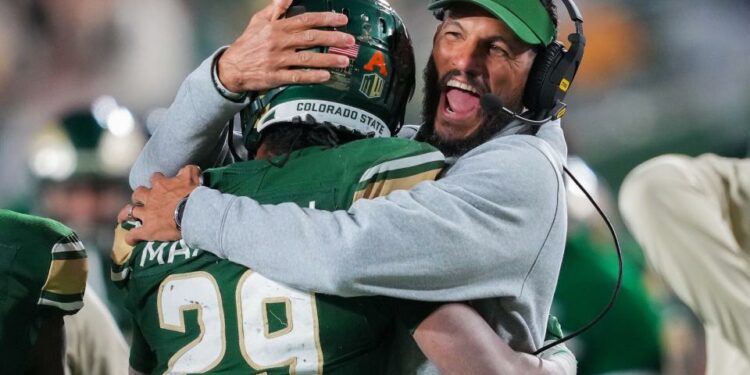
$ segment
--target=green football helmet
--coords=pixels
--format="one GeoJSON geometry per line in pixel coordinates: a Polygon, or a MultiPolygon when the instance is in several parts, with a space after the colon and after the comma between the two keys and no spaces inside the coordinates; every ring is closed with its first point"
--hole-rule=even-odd
{"type": "Polygon", "coordinates": [[[76,108],[66,112],[55,121],[50,122],[32,138],[28,148],[28,167],[33,176],[41,181],[60,182],[86,177],[91,178],[117,180],[125,180],[131,167],[147,139],[129,110],[121,106],[112,97],[104,96],[95,100],[90,107],[76,108]]]}
{"type": "Polygon", "coordinates": [[[261,93],[246,110],[242,127],[244,142],[249,151],[255,149],[261,133],[270,126],[283,123],[306,124],[324,124],[365,137],[386,137],[394,135],[403,123],[406,106],[414,91],[415,77],[414,54],[410,38],[404,24],[394,9],[385,0],[295,0],[287,13],[288,17],[306,12],[321,12],[332,11],[346,14],[349,19],[348,25],[336,29],[353,35],[357,41],[354,46],[346,49],[321,47],[312,49],[317,52],[332,53],[349,57],[350,65],[346,68],[331,70],[331,80],[321,84],[291,85],[261,93]]]}

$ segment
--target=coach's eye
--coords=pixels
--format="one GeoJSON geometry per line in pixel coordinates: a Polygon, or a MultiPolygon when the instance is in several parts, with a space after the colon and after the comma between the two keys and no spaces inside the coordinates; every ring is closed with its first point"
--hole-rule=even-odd
{"type": "Polygon", "coordinates": [[[491,44],[489,48],[490,55],[491,54],[497,56],[509,56],[507,49],[503,46],[499,44],[491,44]]]}
{"type": "Polygon", "coordinates": [[[452,40],[459,39],[461,35],[459,32],[452,31],[448,31],[444,33],[447,38],[452,40]]]}

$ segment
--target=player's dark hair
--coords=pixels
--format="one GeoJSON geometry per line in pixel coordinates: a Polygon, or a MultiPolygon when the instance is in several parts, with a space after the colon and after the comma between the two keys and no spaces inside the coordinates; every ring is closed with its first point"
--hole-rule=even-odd
{"type": "Polygon", "coordinates": [[[363,137],[353,132],[327,124],[281,124],[270,127],[263,132],[261,142],[269,153],[276,155],[287,155],[282,161],[281,165],[285,164],[290,154],[294,151],[309,147],[320,146],[330,148],[363,138],[363,137]]]}

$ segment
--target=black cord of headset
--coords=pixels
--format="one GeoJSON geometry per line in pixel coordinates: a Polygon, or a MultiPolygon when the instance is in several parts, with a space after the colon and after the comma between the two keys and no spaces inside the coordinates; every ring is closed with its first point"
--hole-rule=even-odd
{"type": "Polygon", "coordinates": [[[621,288],[623,272],[623,260],[621,247],[615,231],[609,219],[590,194],[565,166],[564,168],[566,173],[583,192],[596,209],[603,219],[611,233],[615,246],[618,258],[618,264],[619,266],[617,280],[616,284],[609,302],[605,308],[591,321],[580,329],[537,350],[532,354],[537,355],[557,345],[561,344],[578,336],[590,328],[597,323],[607,314],[614,304],[621,288]]]}

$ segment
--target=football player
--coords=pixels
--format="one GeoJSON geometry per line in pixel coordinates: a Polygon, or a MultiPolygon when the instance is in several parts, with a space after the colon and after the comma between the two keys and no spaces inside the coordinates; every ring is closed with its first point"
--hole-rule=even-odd
{"type": "MultiPolygon", "coordinates": [[[[113,279],[128,290],[127,304],[134,314],[136,331],[131,352],[131,369],[141,373],[170,372],[318,373],[323,372],[383,374],[386,370],[393,329],[409,329],[425,353],[443,370],[486,374],[491,371],[571,371],[570,362],[564,364],[541,362],[536,358],[512,352],[476,312],[462,304],[443,305],[379,297],[345,298],[297,291],[266,278],[246,268],[185,245],[184,241],[139,243],[134,249],[124,244],[124,231],[119,228],[114,253],[113,279]]],[[[414,62],[411,44],[401,21],[387,4],[377,2],[357,10],[364,14],[351,29],[362,30],[353,49],[334,51],[350,58],[350,66],[331,72],[334,78],[326,84],[291,86],[268,92],[256,99],[245,117],[244,143],[255,152],[256,159],[206,171],[202,175],[192,166],[179,172],[225,193],[251,197],[265,204],[285,203],[325,210],[347,209],[356,199],[379,197],[436,178],[443,166],[443,154],[426,144],[391,137],[402,123],[405,105],[414,88],[414,62]],[[382,71],[380,65],[394,68],[382,71]]],[[[131,228],[140,208],[131,206],[119,219],[130,218],[121,228],[131,228]]],[[[371,267],[389,267],[387,260],[371,267]]],[[[236,218],[216,216],[216,220],[227,221],[236,218]]],[[[175,223],[179,226],[180,208],[175,214],[175,223]]],[[[278,238],[279,248],[284,248],[284,238],[278,238]]]]}
{"type": "Polygon", "coordinates": [[[65,337],[63,316],[77,313],[82,307],[87,274],[87,258],[83,245],[72,230],[56,221],[0,209],[0,373],[7,374],[32,373],[47,374],[63,374],[65,366],[65,337]]]}
{"type": "MultiPolygon", "coordinates": [[[[253,271],[197,249],[191,249],[182,241],[141,243],[134,248],[124,244],[124,231],[118,229],[118,240],[113,252],[114,263],[122,265],[113,269],[112,278],[127,289],[127,304],[134,314],[136,330],[131,351],[131,368],[140,373],[202,373],[206,372],[281,373],[383,373],[387,370],[389,345],[394,328],[408,329],[431,360],[444,370],[486,373],[490,369],[536,371],[561,371],[563,364],[546,362],[541,367],[532,356],[515,356],[476,312],[461,304],[444,305],[379,297],[347,298],[300,292],[268,279],[253,271]]],[[[328,210],[345,209],[356,199],[377,197],[436,177],[443,164],[443,155],[427,144],[396,138],[356,140],[340,144],[340,139],[357,138],[349,122],[319,123],[309,113],[282,118],[275,124],[260,123],[262,141],[254,160],[209,170],[200,175],[197,169],[188,167],[180,172],[226,193],[251,196],[265,203],[293,203],[299,206],[328,210]]],[[[311,87],[290,87],[285,94],[268,103],[268,111],[280,113],[287,99],[306,101],[305,95],[318,98],[318,89],[311,87]]],[[[128,220],[123,227],[128,228],[133,222],[128,220]]]]}

